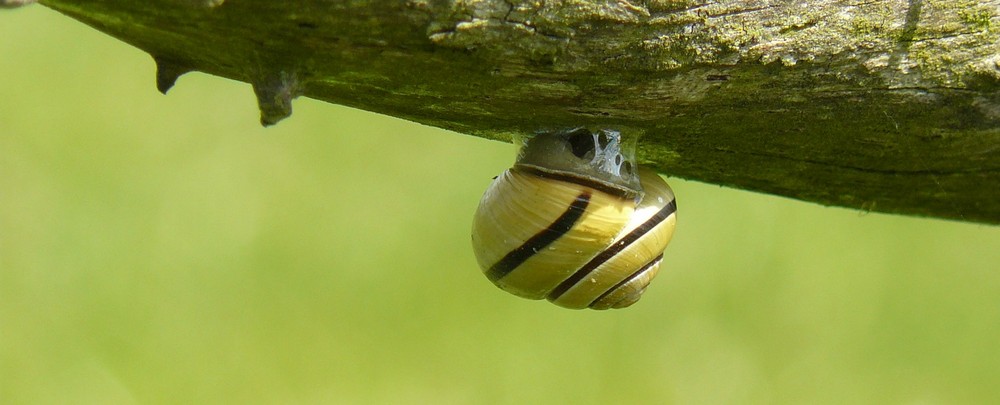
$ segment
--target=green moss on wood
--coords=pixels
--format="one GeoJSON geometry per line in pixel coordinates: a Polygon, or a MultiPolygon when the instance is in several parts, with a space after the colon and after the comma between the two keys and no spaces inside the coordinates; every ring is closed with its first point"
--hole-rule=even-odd
{"type": "Polygon", "coordinates": [[[882,1],[855,2],[675,1],[435,1],[229,1],[221,4],[162,0],[47,0],[42,3],[131,43],[182,70],[192,69],[261,85],[274,82],[275,71],[297,79],[290,88],[312,97],[501,141],[542,129],[582,126],[622,128],[642,136],[640,158],[663,173],[826,204],[870,210],[1000,224],[1000,96],[1000,39],[992,26],[1000,0],[982,2],[882,1]]]}

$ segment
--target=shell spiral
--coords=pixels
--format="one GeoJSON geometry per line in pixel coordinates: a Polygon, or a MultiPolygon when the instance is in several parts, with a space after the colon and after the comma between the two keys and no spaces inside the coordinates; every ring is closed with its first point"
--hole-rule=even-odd
{"type": "Polygon", "coordinates": [[[574,130],[538,135],[526,141],[515,165],[496,178],[485,193],[474,217],[472,239],[477,260],[487,278],[503,290],[530,299],[546,299],[561,307],[602,309],[626,307],[636,302],[659,269],[665,248],[671,239],[676,221],[676,202],[671,188],[652,170],[637,167],[617,132],[606,130],[593,132],[579,127],[574,130]]]}

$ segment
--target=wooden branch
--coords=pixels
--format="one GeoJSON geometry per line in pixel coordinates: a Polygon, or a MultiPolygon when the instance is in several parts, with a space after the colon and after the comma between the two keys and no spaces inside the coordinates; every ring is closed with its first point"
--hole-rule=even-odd
{"type": "Polygon", "coordinates": [[[815,0],[807,2],[784,0],[594,0],[532,1],[510,0],[298,0],[43,0],[39,2],[153,54],[159,68],[156,85],[165,92],[182,73],[195,70],[251,83],[260,103],[263,123],[272,124],[291,113],[291,99],[299,94],[491,139],[509,140],[512,135],[565,127],[611,127],[641,135],[641,162],[671,175],[827,204],[867,210],[998,224],[1000,220],[1000,28],[1000,0],[815,0]]]}

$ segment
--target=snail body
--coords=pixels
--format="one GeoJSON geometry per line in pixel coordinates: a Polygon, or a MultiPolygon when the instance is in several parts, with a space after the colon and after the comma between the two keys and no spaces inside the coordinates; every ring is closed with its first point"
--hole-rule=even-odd
{"type": "Polygon", "coordinates": [[[626,307],[636,302],[659,269],[665,247],[671,239],[676,221],[676,204],[672,190],[654,171],[636,166],[629,150],[623,146],[618,132],[605,130],[592,132],[582,127],[568,131],[538,135],[526,141],[514,166],[497,177],[483,196],[473,221],[473,245],[479,264],[487,278],[500,288],[519,296],[532,299],[546,299],[562,307],[602,309],[626,307]]]}

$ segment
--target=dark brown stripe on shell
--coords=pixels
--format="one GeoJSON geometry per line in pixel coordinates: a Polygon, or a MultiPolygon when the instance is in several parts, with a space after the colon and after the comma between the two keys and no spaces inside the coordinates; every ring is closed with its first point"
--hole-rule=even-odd
{"type": "Polygon", "coordinates": [[[639,195],[637,191],[628,189],[621,186],[617,186],[597,180],[565,173],[559,173],[544,170],[534,166],[519,164],[510,169],[539,177],[561,181],[584,186],[615,196],[625,199],[632,199],[639,195]]]}
{"type": "MultiPolygon", "coordinates": [[[[593,307],[596,303],[600,302],[605,298],[623,286],[629,283],[644,273],[649,269],[660,262],[663,257],[662,252],[661,254],[621,281],[603,293],[589,304],[588,307],[593,307]]],[[[611,307],[613,307],[619,302],[612,303],[611,307]]],[[[622,298],[622,300],[629,298],[628,296],[622,298]]]]}
{"type": "Polygon", "coordinates": [[[591,196],[590,191],[585,191],[577,196],[567,209],[550,225],[530,238],[517,248],[508,253],[485,273],[491,281],[496,282],[504,277],[531,257],[567,233],[583,215],[589,205],[591,196]]]}
{"type": "Polygon", "coordinates": [[[600,253],[550,292],[547,299],[551,301],[555,301],[563,294],[579,282],[587,277],[590,273],[640,238],[659,224],[676,212],[676,200],[672,200],[665,206],[650,218],[642,224],[634,229],[622,238],[600,253]]]}

